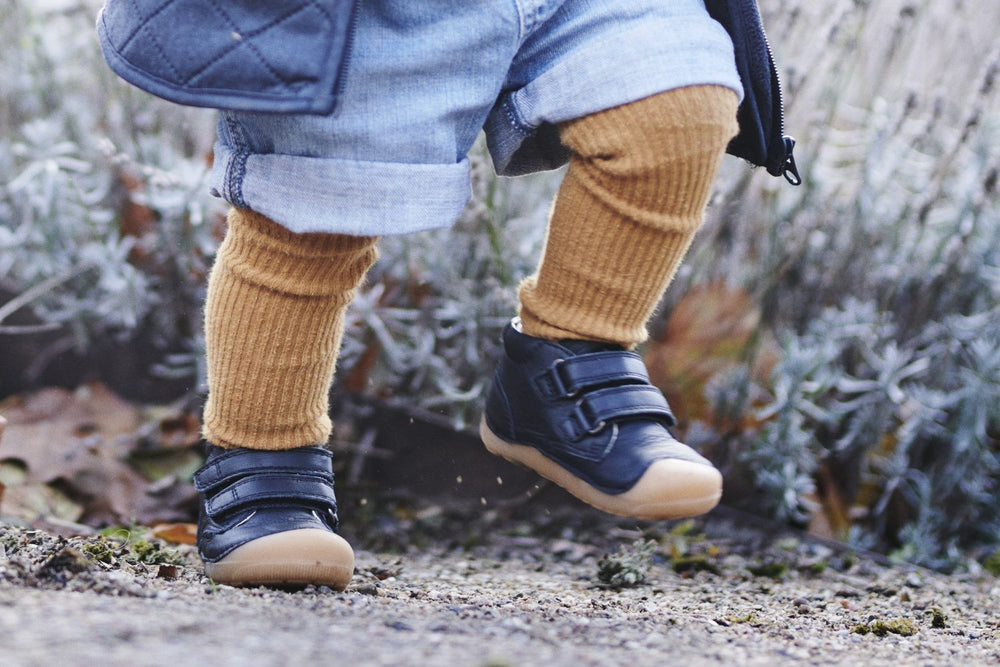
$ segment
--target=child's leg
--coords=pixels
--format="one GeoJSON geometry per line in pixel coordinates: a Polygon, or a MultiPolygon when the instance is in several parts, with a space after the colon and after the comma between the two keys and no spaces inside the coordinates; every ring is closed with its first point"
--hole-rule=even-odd
{"type": "Polygon", "coordinates": [[[207,463],[194,477],[202,500],[198,544],[208,575],[218,582],[238,585],[315,583],[344,588],[353,573],[353,551],[334,531],[338,523],[330,453],[321,447],[331,434],[327,398],[342,334],[345,313],[357,286],[376,257],[375,238],[328,234],[296,234],[251,211],[234,209],[229,218],[229,228],[210,277],[205,322],[210,396],[204,414],[205,436],[210,444],[207,463]]]}
{"type": "Polygon", "coordinates": [[[541,266],[520,288],[522,331],[513,326],[503,333],[505,351],[487,400],[481,433],[489,450],[531,467],[589,503],[608,512],[649,519],[689,516],[709,511],[721,497],[721,475],[704,459],[669,434],[675,420],[660,392],[650,384],[640,356],[626,350],[647,338],[646,324],[701,223],[709,191],[725,146],[736,131],[737,96],[731,89],[713,86],[679,88],[561,125],[561,139],[572,150],[569,168],[556,200],[541,266]]]}
{"type": "Polygon", "coordinates": [[[229,218],[230,225],[210,276],[205,318],[209,392],[204,418],[205,438],[217,446],[277,450],[325,443],[329,437],[328,396],[342,335],[345,313],[359,283],[376,258],[375,238],[319,233],[295,234],[253,211],[234,209],[229,218]]]}
{"type": "Polygon", "coordinates": [[[560,138],[572,151],[568,170],[551,217],[544,255],[536,274],[526,279],[519,290],[524,333],[548,339],[574,338],[607,341],[631,347],[647,339],[646,325],[702,222],[707,199],[724,149],[736,130],[737,96],[731,89],[715,86],[696,86],[678,89],[562,124],[560,138]]]}

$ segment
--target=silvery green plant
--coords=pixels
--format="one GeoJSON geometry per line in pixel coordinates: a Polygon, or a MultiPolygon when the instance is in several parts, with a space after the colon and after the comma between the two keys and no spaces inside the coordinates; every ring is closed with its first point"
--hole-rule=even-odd
{"type": "Polygon", "coordinates": [[[709,386],[709,396],[722,414],[751,413],[760,424],[757,434],[711,435],[711,428],[700,424],[698,435],[708,446],[736,438],[741,460],[733,472],[753,478],[757,496],[741,500],[782,519],[805,525],[822,508],[815,502],[822,485],[835,484],[852,518],[850,538],[859,545],[891,550],[903,558],[938,567],[955,566],[959,553],[989,554],[1000,546],[998,375],[1000,292],[1000,208],[997,194],[1000,159],[1000,49],[989,26],[1000,19],[1000,7],[973,9],[961,3],[804,3],[797,0],[762,2],[779,61],[787,64],[788,125],[797,136],[805,185],[793,190],[733,164],[726,165],[705,232],[695,246],[681,285],[719,279],[752,293],[768,329],[782,342],[779,362],[765,387],[734,371],[709,386]],[[969,55],[956,63],[954,52],[969,55]]]}
{"type": "Polygon", "coordinates": [[[163,350],[188,347],[197,313],[206,258],[215,250],[210,227],[219,206],[203,193],[207,164],[199,148],[212,127],[209,113],[180,111],[137,92],[116,80],[104,66],[91,25],[99,5],[91,1],[50,2],[7,2],[0,6],[0,36],[7,46],[0,67],[5,99],[0,116],[0,289],[10,297],[0,308],[0,333],[14,334],[53,330],[63,334],[53,347],[64,349],[68,343],[86,351],[97,337],[126,341],[143,327],[163,350]],[[150,228],[124,234],[122,216],[126,203],[142,208],[151,219],[150,228]],[[19,311],[33,312],[35,324],[10,325],[10,316],[19,311]]]}

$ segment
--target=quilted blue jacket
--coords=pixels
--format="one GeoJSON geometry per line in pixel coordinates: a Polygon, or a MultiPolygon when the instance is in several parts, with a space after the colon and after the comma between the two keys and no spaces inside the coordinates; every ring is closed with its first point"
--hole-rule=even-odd
{"type": "Polygon", "coordinates": [[[351,36],[352,16],[357,0],[287,0],[281,3],[265,0],[108,0],[98,17],[97,28],[102,50],[111,68],[125,80],[153,94],[181,104],[234,110],[328,114],[334,109],[351,36]]]}
{"type": "MultiPolygon", "coordinates": [[[[280,3],[266,0],[108,0],[98,18],[98,35],[107,62],[119,76],[150,93],[183,104],[233,110],[329,114],[335,109],[342,76],[349,58],[356,0],[288,0],[280,3]]],[[[756,0],[706,0],[707,11],[727,29],[734,43],[736,59],[745,94],[739,112],[740,133],[730,145],[728,151],[796,184],[799,179],[792,153],[795,141],[785,135],[780,87],[774,62],[763,29],[756,0]]]]}

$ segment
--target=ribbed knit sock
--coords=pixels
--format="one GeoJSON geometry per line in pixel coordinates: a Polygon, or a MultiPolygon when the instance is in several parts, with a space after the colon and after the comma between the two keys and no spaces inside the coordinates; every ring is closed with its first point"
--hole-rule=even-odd
{"type": "Polygon", "coordinates": [[[552,211],[544,253],[537,272],[524,281],[519,290],[523,331],[529,335],[556,340],[566,338],[605,341],[632,347],[648,338],[646,325],[702,222],[709,193],[727,142],[735,135],[738,98],[732,90],[718,86],[696,86],[676,89],[560,125],[561,141],[572,150],[569,166],[552,211]]]}
{"type": "Polygon", "coordinates": [[[299,235],[252,211],[233,209],[229,216],[229,227],[209,279],[205,318],[209,394],[204,413],[204,437],[212,443],[225,448],[284,449],[327,442],[332,429],[328,411],[328,394],[344,327],[344,315],[356,289],[376,257],[375,238],[313,233],[299,235]]]}

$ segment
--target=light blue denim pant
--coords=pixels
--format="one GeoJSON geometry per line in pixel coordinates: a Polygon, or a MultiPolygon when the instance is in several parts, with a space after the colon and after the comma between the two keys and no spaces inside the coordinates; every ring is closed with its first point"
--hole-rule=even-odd
{"type": "Polygon", "coordinates": [[[707,13],[701,0],[361,0],[340,104],[331,116],[221,112],[212,179],[214,192],[236,206],[254,209],[293,231],[375,235],[403,233],[451,225],[470,197],[468,152],[480,131],[484,129],[494,165],[499,174],[516,175],[561,166],[569,156],[559,141],[555,124],[690,84],[717,84],[742,92],[728,35],[707,13]]]}

